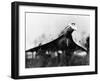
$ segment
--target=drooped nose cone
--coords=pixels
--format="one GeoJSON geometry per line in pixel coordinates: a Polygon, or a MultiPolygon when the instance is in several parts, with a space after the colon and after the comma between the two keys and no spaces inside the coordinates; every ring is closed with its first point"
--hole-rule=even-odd
{"type": "Polygon", "coordinates": [[[73,31],[76,31],[77,29],[77,27],[70,24],[66,27],[65,28],[62,32],[61,32],[59,36],[65,35],[66,36],[71,35],[73,31]]]}
{"type": "Polygon", "coordinates": [[[77,29],[77,27],[72,25],[71,24],[71,28],[76,31],[77,29]]]}

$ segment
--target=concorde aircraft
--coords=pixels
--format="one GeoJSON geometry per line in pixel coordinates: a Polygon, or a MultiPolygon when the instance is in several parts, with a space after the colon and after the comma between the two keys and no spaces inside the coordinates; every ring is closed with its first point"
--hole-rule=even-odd
{"type": "Polygon", "coordinates": [[[77,31],[77,28],[74,26],[75,24],[76,23],[72,23],[66,27],[65,27],[64,31],[63,29],[62,31],[58,36],[58,38],[53,40],[48,43],[42,45],[41,42],[38,47],[37,45],[37,47],[26,50],[26,52],[33,51],[38,51],[40,49],[46,50],[50,50],[51,48],[51,50],[62,49],[62,50],[67,49],[72,49],[79,48],[85,51],[88,49],[84,46],[80,44],[82,43],[78,43],[80,42],[74,40],[72,36],[73,31],[77,31]]]}
{"type": "Polygon", "coordinates": [[[66,28],[65,26],[65,29],[62,30],[60,34],[59,34],[57,39],[53,40],[48,43],[42,45],[41,42],[38,47],[32,48],[28,50],[26,50],[26,55],[28,52],[32,52],[30,53],[34,54],[34,58],[35,56],[36,58],[35,54],[36,55],[41,55],[46,58],[50,58],[57,57],[59,62],[61,61],[61,55],[65,54],[65,55],[70,57],[68,58],[66,58],[70,60],[72,55],[74,54],[78,55],[79,54],[80,56],[83,55],[83,56],[87,54],[88,50],[88,48],[84,45],[83,45],[79,42],[75,41],[72,36],[73,31],[77,31],[77,28],[75,27],[75,23],[73,23],[69,24],[66,28]],[[81,51],[76,52],[78,51],[76,50],[80,50],[84,52],[81,52],[83,53],[77,53],[81,51]]]}

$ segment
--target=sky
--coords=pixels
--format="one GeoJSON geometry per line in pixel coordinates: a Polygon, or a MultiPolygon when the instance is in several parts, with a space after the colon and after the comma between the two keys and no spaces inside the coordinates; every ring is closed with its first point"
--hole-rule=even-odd
{"type": "Polygon", "coordinates": [[[49,42],[53,40],[54,39],[56,39],[62,30],[70,23],[76,23],[77,28],[77,32],[75,33],[74,31],[73,36],[76,37],[76,39],[81,39],[81,38],[86,36],[89,35],[90,26],[89,21],[90,23],[90,16],[88,15],[78,15],[62,14],[56,14],[40,13],[26,13],[26,50],[30,49],[31,48],[37,47],[40,43],[44,44],[49,42]]]}

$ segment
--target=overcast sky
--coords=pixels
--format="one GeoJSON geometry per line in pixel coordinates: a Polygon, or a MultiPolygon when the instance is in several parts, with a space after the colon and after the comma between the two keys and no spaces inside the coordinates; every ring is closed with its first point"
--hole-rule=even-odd
{"type": "Polygon", "coordinates": [[[51,14],[35,13],[27,13],[26,16],[26,50],[27,50],[34,47],[39,46],[37,45],[41,42],[43,44],[48,42],[52,40],[57,38],[58,35],[68,24],[73,22],[76,23],[77,28],[77,32],[79,32],[81,36],[82,35],[88,35],[89,33],[90,23],[89,25],[90,21],[90,16],[76,15],[69,15],[65,14],[67,15],[57,14],[51,14]]]}

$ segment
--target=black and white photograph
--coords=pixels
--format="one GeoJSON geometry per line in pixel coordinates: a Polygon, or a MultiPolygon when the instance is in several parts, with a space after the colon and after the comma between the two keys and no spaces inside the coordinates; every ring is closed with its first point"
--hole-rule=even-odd
{"type": "Polygon", "coordinates": [[[48,77],[63,76],[80,75],[93,74],[97,74],[97,8],[96,6],[70,5],[55,4],[41,3],[21,2],[13,2],[12,5],[12,50],[11,63],[12,67],[11,72],[11,77],[15,79],[34,78],[48,77]]]}
{"type": "Polygon", "coordinates": [[[79,14],[69,14],[61,13],[63,14],[49,13],[44,13],[42,12],[38,13],[26,12],[25,16],[26,26],[26,46],[25,55],[26,53],[25,62],[25,67],[28,68],[45,67],[51,67],[74,66],[89,65],[89,49],[90,29],[89,31],[90,25],[90,17],[89,15],[79,14]]]}

